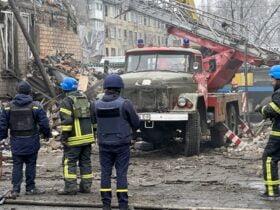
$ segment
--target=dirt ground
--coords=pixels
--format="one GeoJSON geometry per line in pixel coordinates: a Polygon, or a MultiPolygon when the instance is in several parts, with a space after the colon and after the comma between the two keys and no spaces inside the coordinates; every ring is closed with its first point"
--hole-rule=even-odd
{"type": "MultiPolygon", "coordinates": [[[[221,149],[214,149],[203,143],[201,156],[185,157],[177,152],[179,145],[173,145],[167,149],[151,152],[140,152],[132,151],[132,156],[128,174],[129,184],[129,200],[132,205],[155,206],[160,206],[177,208],[198,207],[213,207],[213,209],[220,207],[237,208],[268,209],[280,209],[280,204],[279,200],[271,201],[262,200],[258,194],[264,190],[262,175],[260,155],[252,151],[248,154],[233,155],[229,156],[221,149]]],[[[100,203],[99,187],[100,181],[100,170],[96,144],[94,145],[92,157],[93,163],[93,171],[95,175],[92,190],[92,194],[85,195],[81,194],[74,196],[57,196],[56,191],[63,188],[62,167],[62,151],[50,152],[40,152],[38,163],[37,178],[37,186],[46,190],[46,194],[38,196],[28,196],[24,195],[25,188],[23,183],[21,195],[17,200],[31,200],[47,202],[70,202],[93,203],[100,203]]],[[[11,163],[5,161],[4,170],[4,175],[0,183],[0,193],[11,188],[11,163]]],[[[12,209],[12,205],[2,205],[0,209],[12,209]]],[[[115,176],[113,176],[112,183],[112,187],[115,188],[115,176]]],[[[114,195],[113,203],[116,204],[116,196],[114,195]]]]}

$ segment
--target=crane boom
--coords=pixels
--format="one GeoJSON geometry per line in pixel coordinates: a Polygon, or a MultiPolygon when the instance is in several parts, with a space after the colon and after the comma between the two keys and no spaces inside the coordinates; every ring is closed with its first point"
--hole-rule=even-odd
{"type": "Polygon", "coordinates": [[[122,7],[122,11],[134,10],[144,15],[154,18],[167,24],[169,34],[170,33],[182,37],[187,36],[192,41],[200,45],[210,49],[216,52],[220,52],[225,50],[234,49],[236,52],[236,57],[242,61],[247,60],[250,64],[258,66],[263,65],[274,65],[279,63],[280,59],[280,55],[275,52],[264,49],[249,43],[247,38],[243,35],[247,30],[245,26],[241,24],[216,15],[212,14],[196,9],[190,5],[173,0],[168,1],[164,0],[105,0],[105,1],[118,4],[122,7]],[[194,12],[204,20],[198,21],[194,19],[186,16],[186,11],[194,12]],[[238,27],[240,31],[233,29],[233,26],[238,27]]]}

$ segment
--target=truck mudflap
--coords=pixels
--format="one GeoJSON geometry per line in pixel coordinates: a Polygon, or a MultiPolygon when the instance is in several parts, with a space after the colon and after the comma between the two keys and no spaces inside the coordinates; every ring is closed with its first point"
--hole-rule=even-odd
{"type": "Polygon", "coordinates": [[[189,116],[188,113],[138,113],[139,117],[141,121],[187,121],[189,116]]]}

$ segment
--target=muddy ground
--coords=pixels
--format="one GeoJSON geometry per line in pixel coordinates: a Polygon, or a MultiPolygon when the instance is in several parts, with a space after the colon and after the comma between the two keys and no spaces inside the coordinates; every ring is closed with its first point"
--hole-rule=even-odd
{"type": "MultiPolygon", "coordinates": [[[[202,145],[202,151],[200,156],[185,157],[177,152],[179,145],[173,145],[167,149],[151,152],[140,152],[132,151],[132,156],[128,174],[130,202],[133,205],[176,207],[216,207],[243,208],[270,209],[280,209],[280,200],[272,201],[261,200],[258,194],[264,190],[261,167],[261,156],[260,152],[251,151],[244,153],[237,153],[231,154],[222,149],[213,149],[206,143],[202,145]]],[[[46,194],[38,196],[28,196],[24,195],[25,188],[23,184],[21,195],[17,200],[33,200],[47,202],[71,202],[94,203],[100,203],[99,187],[100,181],[100,170],[96,145],[94,145],[92,157],[93,163],[93,171],[95,175],[92,190],[92,194],[87,195],[81,194],[74,196],[57,196],[56,191],[63,188],[62,167],[62,151],[45,152],[41,151],[39,157],[37,174],[37,186],[46,190],[46,194]]],[[[11,188],[11,171],[12,167],[10,162],[6,161],[4,167],[4,175],[0,183],[0,193],[11,188]]],[[[9,205],[2,205],[0,209],[11,209],[9,205]]],[[[111,184],[115,189],[115,175],[111,184]]],[[[114,194],[113,204],[116,204],[116,198],[114,194]]]]}

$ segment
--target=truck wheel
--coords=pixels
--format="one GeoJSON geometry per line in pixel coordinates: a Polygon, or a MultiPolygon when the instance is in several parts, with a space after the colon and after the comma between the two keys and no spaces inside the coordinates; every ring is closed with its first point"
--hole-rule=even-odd
{"type": "Polygon", "coordinates": [[[211,142],[212,146],[216,148],[216,147],[220,147],[226,144],[227,140],[225,136],[224,138],[224,133],[225,129],[223,125],[220,123],[218,123],[214,125],[210,130],[211,138],[211,142]]]}
{"type": "Polygon", "coordinates": [[[238,130],[238,112],[236,110],[235,106],[233,104],[229,104],[227,107],[226,126],[227,124],[228,128],[236,134],[237,134],[238,130]]]}
{"type": "Polygon", "coordinates": [[[184,155],[187,156],[199,155],[200,151],[201,130],[200,123],[200,116],[199,112],[197,112],[189,114],[189,119],[186,126],[185,139],[184,155]]]}
{"type": "MultiPolygon", "coordinates": [[[[225,145],[230,142],[224,135],[226,130],[224,126],[220,123],[217,123],[215,126],[210,129],[211,137],[211,143],[213,147],[220,147],[225,145]]],[[[229,104],[229,106],[227,106],[226,124],[230,130],[237,134],[238,130],[238,112],[237,112],[235,107],[233,104],[229,104]]]]}

